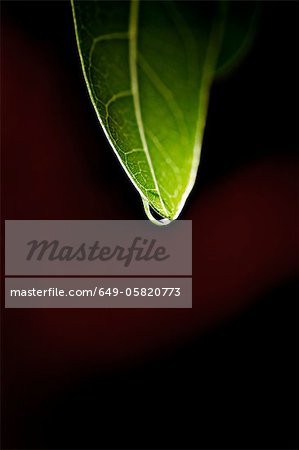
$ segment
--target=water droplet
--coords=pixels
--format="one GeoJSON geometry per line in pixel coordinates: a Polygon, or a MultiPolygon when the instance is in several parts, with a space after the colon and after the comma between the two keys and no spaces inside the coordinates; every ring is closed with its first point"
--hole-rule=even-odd
{"type": "MultiPolygon", "coordinates": [[[[165,218],[158,219],[153,215],[151,206],[149,204],[147,200],[142,199],[144,207],[146,214],[150,221],[156,225],[161,226],[167,225],[171,223],[172,221],[172,220],[165,218]]],[[[156,215],[156,212],[155,213],[156,215]]]]}

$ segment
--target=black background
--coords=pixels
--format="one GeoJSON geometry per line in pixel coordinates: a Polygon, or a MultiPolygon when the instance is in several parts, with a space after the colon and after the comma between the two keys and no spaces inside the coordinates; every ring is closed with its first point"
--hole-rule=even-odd
{"type": "MultiPolygon", "coordinates": [[[[289,279],[267,292],[242,314],[213,329],[188,345],[182,345],[178,350],[124,367],[112,372],[104,373],[97,369],[75,381],[70,381],[68,388],[60,391],[37,411],[28,410],[28,414],[14,422],[17,412],[10,414],[4,424],[4,447],[13,448],[12,435],[20,435],[22,448],[296,448],[296,376],[297,336],[296,285],[294,279],[289,279]]],[[[226,77],[216,83],[212,91],[209,115],[204,141],[200,175],[187,209],[203,187],[258,158],[279,154],[292,154],[296,151],[297,57],[297,4],[293,2],[263,2],[256,39],[247,57],[231,77],[226,77]],[[223,148],[222,141],[231,143],[223,148]],[[231,123],[235,130],[231,134],[231,123]]],[[[107,151],[103,157],[107,168],[107,178],[110,170],[120,179],[124,190],[123,196],[133,214],[140,211],[129,183],[124,177],[104,139],[99,132],[92,108],[83,86],[81,70],[75,45],[70,5],[66,2],[6,2],[2,3],[2,19],[43,44],[47,55],[57,59],[62,69],[72,75],[69,81],[84,109],[85,119],[91,123],[90,130],[95,140],[102,139],[107,151]]],[[[87,149],[87,158],[90,162],[91,174],[96,184],[97,168],[102,162],[96,151],[87,149]]]]}

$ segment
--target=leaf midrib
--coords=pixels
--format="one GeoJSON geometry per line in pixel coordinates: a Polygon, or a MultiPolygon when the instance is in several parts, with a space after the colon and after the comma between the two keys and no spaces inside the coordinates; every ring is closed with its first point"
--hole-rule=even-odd
{"type": "Polygon", "coordinates": [[[129,64],[130,72],[131,90],[133,98],[134,110],[138,127],[140,137],[154,183],[156,192],[157,192],[162,208],[166,216],[170,215],[169,211],[166,208],[162,198],[151,158],[149,151],[144,129],[143,121],[141,111],[139,92],[137,60],[137,48],[138,26],[139,0],[130,0],[130,7],[129,30],[129,64]]]}

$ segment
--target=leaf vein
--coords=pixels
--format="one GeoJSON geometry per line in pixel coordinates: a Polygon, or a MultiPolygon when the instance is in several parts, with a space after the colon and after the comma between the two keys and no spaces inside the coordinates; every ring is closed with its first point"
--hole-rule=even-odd
{"type": "Polygon", "coordinates": [[[159,190],[159,188],[155,174],[146,139],[144,129],[141,111],[139,93],[137,66],[137,47],[138,25],[138,20],[139,0],[131,0],[130,7],[129,34],[129,58],[131,82],[131,87],[133,98],[135,114],[141,140],[156,190],[158,194],[160,202],[166,216],[170,216],[166,208],[159,190]]]}
{"type": "Polygon", "coordinates": [[[166,86],[140,52],[138,52],[138,60],[139,66],[145,74],[149,80],[156,89],[161,96],[166,100],[167,104],[175,119],[179,128],[182,128],[182,136],[183,145],[185,144],[184,140],[186,140],[187,130],[183,113],[176,101],[171,90],[166,86]]]}

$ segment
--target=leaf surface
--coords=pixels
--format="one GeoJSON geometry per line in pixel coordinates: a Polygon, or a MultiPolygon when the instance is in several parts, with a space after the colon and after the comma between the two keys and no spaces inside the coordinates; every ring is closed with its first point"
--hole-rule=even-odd
{"type": "Polygon", "coordinates": [[[165,224],[178,217],[194,184],[198,167],[208,104],[209,92],[216,66],[224,29],[225,15],[223,6],[217,2],[208,2],[137,1],[89,1],[71,0],[78,46],[88,90],[99,120],[111,145],[127,174],[142,197],[146,213],[153,222],[165,224]],[[163,221],[155,220],[152,211],[157,212],[163,221]]]}

